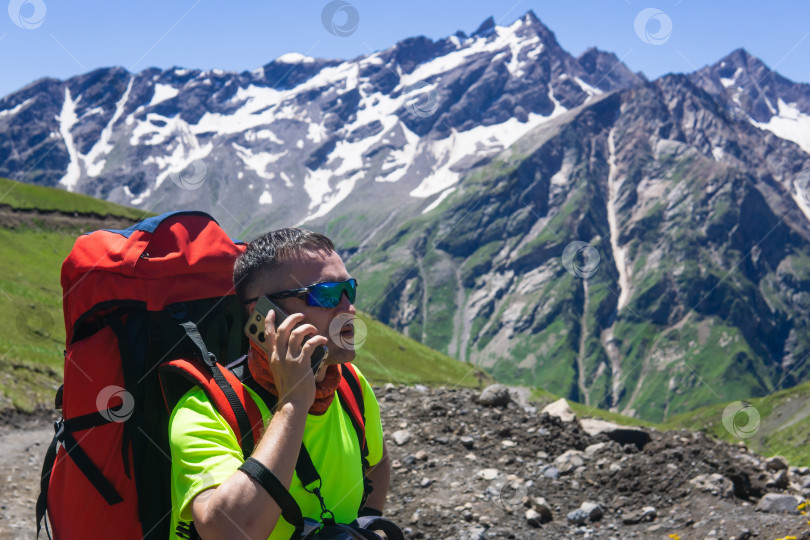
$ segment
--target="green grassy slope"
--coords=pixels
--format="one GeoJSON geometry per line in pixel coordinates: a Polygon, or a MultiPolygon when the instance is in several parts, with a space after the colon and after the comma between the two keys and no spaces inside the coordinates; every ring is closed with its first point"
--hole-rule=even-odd
{"type": "Polygon", "coordinates": [[[675,416],[660,425],[661,429],[678,429],[703,430],[720,439],[730,442],[744,441],[752,450],[764,455],[783,455],[793,465],[810,466],[810,381],[793,388],[781,391],[765,397],[751,399],[741,404],[752,407],[741,411],[727,403],[708,406],[675,416]]]}
{"type": "Polygon", "coordinates": [[[62,190],[27,184],[4,178],[0,178],[0,205],[6,205],[16,209],[21,209],[45,211],[59,211],[69,213],[95,214],[99,216],[114,216],[139,220],[145,217],[143,211],[115,204],[82,194],[70,193],[62,190]]]}
{"type": "MultiPolygon", "coordinates": [[[[0,204],[23,210],[61,212],[58,224],[52,223],[45,214],[33,219],[14,222],[14,226],[0,226],[0,301],[4,305],[0,312],[0,408],[13,407],[24,410],[50,404],[62,378],[65,331],[63,320],[60,275],[62,262],[71,249],[76,237],[83,232],[84,225],[72,227],[63,215],[76,213],[116,217],[119,224],[122,219],[138,220],[148,216],[142,212],[110,203],[56,189],[21,184],[0,178],[0,204]]],[[[480,371],[425,346],[398,333],[368,315],[360,314],[368,329],[366,341],[357,351],[357,364],[373,383],[415,384],[476,387],[491,382],[491,378],[480,371]]]]}
{"type": "Polygon", "coordinates": [[[367,336],[363,346],[358,348],[356,354],[356,363],[367,377],[374,383],[415,384],[476,387],[494,382],[494,380],[477,367],[459,361],[426,346],[393,330],[365,313],[358,313],[359,317],[367,326],[367,336]]]}
{"type": "Polygon", "coordinates": [[[65,332],[62,313],[60,273],[62,263],[72,247],[76,237],[85,230],[87,219],[82,220],[82,225],[71,226],[68,217],[78,214],[85,216],[110,217],[118,224],[127,220],[134,221],[148,216],[141,211],[62,190],[30,185],[0,178],[0,207],[11,208],[24,214],[29,210],[31,219],[11,220],[0,227],[0,308],[0,408],[12,406],[31,410],[36,404],[50,403],[62,374],[65,332]],[[54,220],[48,212],[60,214],[60,219],[54,220]]]}
{"type": "MultiPolygon", "coordinates": [[[[725,410],[731,403],[725,403],[702,407],[690,412],[680,414],[662,423],[651,422],[574,402],[569,400],[569,405],[579,418],[594,417],[629,426],[641,426],[662,431],[684,429],[692,431],[703,431],[716,438],[731,443],[744,442],[752,451],[764,456],[780,455],[785,457],[792,466],[810,466],[810,382],[761,398],[756,398],[746,402],[730,402],[747,404],[755,409],[750,425],[748,412],[738,412],[736,416],[726,412],[727,422],[736,421],[737,435],[725,427],[723,419],[725,410]]],[[[561,397],[536,387],[531,393],[531,399],[541,408],[561,397]]]]}
{"type": "Polygon", "coordinates": [[[0,409],[12,405],[28,410],[38,403],[46,403],[52,399],[54,389],[61,378],[65,332],[62,314],[60,278],[61,263],[74,243],[74,237],[64,233],[25,228],[16,230],[0,229],[0,301],[3,305],[0,315],[0,402],[0,409]]]}

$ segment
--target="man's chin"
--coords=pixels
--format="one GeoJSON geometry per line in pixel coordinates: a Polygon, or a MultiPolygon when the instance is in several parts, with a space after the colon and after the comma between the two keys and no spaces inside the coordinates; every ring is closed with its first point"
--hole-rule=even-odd
{"type": "Polygon", "coordinates": [[[353,361],[355,358],[355,351],[342,348],[335,347],[334,350],[331,348],[328,356],[325,362],[329,365],[334,365],[347,363],[353,361]]]}

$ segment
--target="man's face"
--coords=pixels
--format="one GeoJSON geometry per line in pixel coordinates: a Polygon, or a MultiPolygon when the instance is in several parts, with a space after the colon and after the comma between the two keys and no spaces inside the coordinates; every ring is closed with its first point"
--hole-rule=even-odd
{"type": "MultiPolygon", "coordinates": [[[[335,251],[306,251],[287,260],[266,279],[254,282],[248,289],[248,297],[255,297],[308,286],[316,283],[328,281],[340,282],[350,278],[342,259],[335,251]]],[[[357,312],[344,293],[337,307],[329,308],[317,306],[308,306],[305,299],[295,297],[272,300],[288,314],[301,313],[305,316],[303,323],[313,324],[319,334],[328,338],[327,346],[329,351],[326,364],[337,364],[353,361],[356,351],[342,347],[335,343],[330,335],[330,325],[338,314],[354,316],[357,312]]],[[[345,340],[354,338],[351,325],[347,324],[340,330],[345,332],[340,336],[345,340]]],[[[325,370],[321,370],[319,379],[323,377],[325,370]]]]}

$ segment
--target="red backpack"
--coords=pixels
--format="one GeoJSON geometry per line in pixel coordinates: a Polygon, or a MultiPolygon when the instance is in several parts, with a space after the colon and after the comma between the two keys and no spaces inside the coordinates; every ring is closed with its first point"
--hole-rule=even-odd
{"type": "MultiPolygon", "coordinates": [[[[168,440],[168,419],[175,403],[193,384],[202,387],[238,437],[245,456],[249,456],[263,429],[261,414],[241,382],[250,376],[243,364],[231,363],[231,369],[222,366],[247,353],[243,311],[234,294],[232,282],[233,263],[246,245],[230,239],[213,218],[203,212],[178,212],[152,217],[123,230],[100,230],[80,236],[63,264],[61,278],[66,335],[64,383],[56,395],[56,407],[62,410],[62,420],[55,424],[55,434],[43,463],[40,495],[36,503],[37,535],[43,522],[47,533],[59,540],[115,537],[125,539],[168,538],[170,522],[170,450],[168,440]]],[[[354,369],[347,363],[338,392],[340,400],[355,427],[362,453],[366,457],[362,394],[354,369]]]]}

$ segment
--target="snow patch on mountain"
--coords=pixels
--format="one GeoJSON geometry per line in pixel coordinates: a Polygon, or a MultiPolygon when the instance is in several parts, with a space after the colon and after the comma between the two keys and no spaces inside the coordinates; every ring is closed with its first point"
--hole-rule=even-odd
{"type": "Polygon", "coordinates": [[[737,78],[743,73],[743,68],[738,67],[735,72],[731,78],[726,78],[720,77],[720,81],[722,85],[726,88],[733,87],[736,83],[737,78]]]}
{"type": "Polygon", "coordinates": [[[280,117],[294,117],[294,113],[284,114],[281,110],[277,111],[284,98],[284,93],[271,88],[255,86],[251,84],[246,88],[240,88],[232,98],[232,102],[245,102],[242,106],[233,112],[226,114],[207,112],[202,116],[193,129],[198,133],[213,132],[221,135],[237,133],[260,127],[265,127],[280,117]]]}
{"type": "Polygon", "coordinates": [[[113,133],[113,129],[115,125],[122,116],[132,88],[134,77],[130,77],[126,90],[122,96],[116,104],[116,108],[114,113],[110,120],[104,128],[97,142],[86,155],[84,160],[85,166],[88,176],[93,177],[97,177],[102,171],[106,163],[106,159],[99,160],[100,157],[108,155],[113,148],[113,146],[110,142],[113,133]]]}
{"type": "Polygon", "coordinates": [[[406,141],[402,147],[391,150],[384,161],[381,171],[381,176],[374,179],[378,182],[396,182],[402,179],[407,173],[417,154],[420,142],[420,138],[405,126],[405,124],[400,123],[399,126],[403,131],[406,141]]]}
{"type": "Polygon", "coordinates": [[[810,220],[810,179],[805,177],[793,181],[793,189],[791,192],[791,197],[807,218],[810,220]]]}
{"type": "MultiPolygon", "coordinates": [[[[179,94],[179,90],[169,85],[159,83],[155,85],[153,97],[147,107],[151,107],[168,100],[179,94]]],[[[131,87],[131,80],[130,85],[131,87]]]]}
{"type": "Polygon", "coordinates": [[[159,188],[162,183],[172,174],[179,174],[196,161],[203,161],[210,154],[214,147],[213,143],[207,143],[201,147],[195,138],[185,141],[191,144],[186,145],[182,140],[175,145],[171,156],[164,162],[167,166],[163,171],[158,174],[155,183],[155,189],[159,188]]]}
{"type": "Polygon", "coordinates": [[[258,201],[260,205],[270,205],[272,202],[272,195],[268,190],[264,190],[260,196],[258,201]]]}
{"type": "Polygon", "coordinates": [[[236,143],[232,143],[232,147],[236,150],[238,156],[242,161],[246,167],[254,172],[260,177],[266,179],[271,180],[275,177],[275,173],[268,171],[270,164],[274,163],[288,154],[288,150],[278,153],[258,152],[254,152],[250,149],[241,146],[236,143]]]}
{"type": "Polygon", "coordinates": [[[65,96],[62,109],[59,118],[60,126],[59,130],[67,149],[70,160],[65,175],[59,180],[59,184],[64,187],[67,191],[74,191],[81,174],[79,158],[79,153],[76,147],[71,133],[71,129],[76,123],[78,119],[76,112],[76,105],[81,99],[81,95],[74,101],[71,96],[69,89],[65,86],[65,96]]]}
{"type": "Polygon", "coordinates": [[[138,122],[133,130],[130,139],[130,145],[134,146],[143,145],[150,145],[155,146],[177,142],[178,138],[193,139],[196,143],[196,137],[188,123],[183,120],[180,116],[169,117],[154,113],[148,113],[145,119],[138,122]]]}
{"type": "MultiPolygon", "coordinates": [[[[378,137],[369,137],[353,142],[342,140],[337,143],[324,166],[315,171],[309,171],[304,181],[304,188],[310,199],[309,209],[317,209],[302,220],[302,223],[324,215],[349,195],[356,180],[365,172],[364,161],[363,157],[370,148],[377,144],[384,135],[378,137]],[[329,182],[341,177],[345,177],[332,188],[329,182]],[[351,178],[344,178],[350,174],[351,178]]],[[[383,124],[382,133],[386,133],[399,120],[395,117],[384,117],[380,119],[383,124]]]]}
{"type": "Polygon", "coordinates": [[[11,108],[6,110],[0,111],[0,118],[8,116],[12,116],[16,114],[33,101],[33,97],[25,100],[17,105],[11,108]]]}
{"type": "Polygon", "coordinates": [[[555,110],[548,116],[530,113],[527,122],[523,123],[513,117],[503,123],[487,126],[480,126],[461,132],[453,130],[447,138],[433,143],[433,153],[437,161],[432,173],[428,176],[409,194],[413,197],[422,198],[433,196],[457,183],[461,177],[461,173],[454,171],[454,166],[466,156],[474,155],[491,157],[510,146],[521,137],[536,127],[561,114],[567,109],[555,101],[555,110]]]}
{"type": "Polygon", "coordinates": [[[310,207],[317,206],[317,210],[310,214],[300,221],[298,225],[302,224],[327,214],[349,195],[352,191],[356,183],[363,175],[364,171],[356,171],[352,176],[343,179],[337,182],[334,188],[329,187],[329,182],[335,177],[326,169],[318,169],[318,170],[310,172],[305,180],[305,188],[312,199],[310,207]],[[318,203],[315,202],[317,196],[318,203]]]}
{"type": "Polygon", "coordinates": [[[344,91],[356,88],[359,83],[359,64],[351,61],[347,61],[335,66],[327,67],[323,69],[310,79],[290,90],[290,97],[301,93],[324,88],[329,89],[338,89],[342,88],[344,91]]]}
{"type": "Polygon", "coordinates": [[[580,88],[590,96],[598,95],[603,94],[603,91],[588,84],[580,78],[575,76],[573,79],[580,87],[580,88]]]}
{"type": "Polygon", "coordinates": [[[308,124],[307,138],[316,144],[323,142],[327,137],[327,132],[326,128],[322,125],[318,123],[313,123],[308,124]]]}
{"type": "Polygon", "coordinates": [[[307,63],[312,63],[316,60],[312,57],[306,56],[302,54],[295,52],[290,52],[282,55],[275,59],[276,62],[292,64],[307,63]]]}
{"type": "Polygon", "coordinates": [[[273,143],[278,144],[283,144],[283,142],[272,130],[268,129],[264,129],[256,131],[245,131],[244,135],[245,141],[250,142],[254,142],[262,140],[267,140],[273,143]]]}
{"type": "Polygon", "coordinates": [[[411,74],[403,74],[397,89],[401,89],[456,68],[464,63],[473,56],[485,52],[496,52],[504,49],[512,52],[512,61],[507,66],[514,76],[518,73],[524,62],[518,62],[518,53],[525,48],[531,48],[535,53],[531,60],[536,60],[536,56],[542,51],[542,45],[538,36],[523,38],[517,35],[515,30],[524,24],[519,20],[508,27],[495,26],[492,34],[459,40],[459,44],[464,47],[457,50],[436,58],[420,65],[411,74]]]}
{"type": "MultiPolygon", "coordinates": [[[[795,103],[787,104],[779,97],[777,105],[778,111],[767,123],[757,122],[751,118],[751,123],[761,129],[767,130],[779,137],[793,142],[800,146],[805,152],[810,153],[810,116],[800,111],[795,103]]],[[[773,109],[769,101],[768,106],[773,109]]]]}
{"type": "Polygon", "coordinates": [[[616,204],[624,178],[618,180],[618,167],[616,161],[616,154],[614,138],[615,127],[609,131],[608,141],[609,153],[608,161],[609,165],[608,186],[609,195],[607,206],[611,248],[614,260],[619,276],[620,295],[618,300],[617,311],[621,310],[627,303],[629,299],[629,278],[625,260],[626,248],[620,247],[618,238],[619,232],[616,208],[616,204]]]}
{"type": "MultiPolygon", "coordinates": [[[[130,201],[130,205],[140,205],[151,195],[152,191],[149,187],[145,190],[134,199],[130,201]]],[[[131,190],[125,189],[126,193],[130,196],[132,196],[131,190]]]]}

